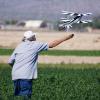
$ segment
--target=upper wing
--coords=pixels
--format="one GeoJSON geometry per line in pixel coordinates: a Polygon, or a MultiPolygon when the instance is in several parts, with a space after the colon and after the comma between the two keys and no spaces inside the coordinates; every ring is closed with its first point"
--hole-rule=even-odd
{"type": "Polygon", "coordinates": [[[74,12],[62,11],[62,14],[67,15],[73,16],[75,13],[74,12]]]}

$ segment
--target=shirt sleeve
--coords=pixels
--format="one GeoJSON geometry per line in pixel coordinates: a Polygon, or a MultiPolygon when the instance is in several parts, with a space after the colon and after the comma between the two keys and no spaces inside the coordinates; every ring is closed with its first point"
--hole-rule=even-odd
{"type": "Polygon", "coordinates": [[[9,64],[13,66],[13,63],[14,65],[16,55],[14,51],[8,61],[8,65],[9,64]]]}
{"type": "Polygon", "coordinates": [[[39,43],[38,48],[38,52],[45,51],[43,50],[48,50],[48,47],[49,49],[48,43],[39,43]]]}

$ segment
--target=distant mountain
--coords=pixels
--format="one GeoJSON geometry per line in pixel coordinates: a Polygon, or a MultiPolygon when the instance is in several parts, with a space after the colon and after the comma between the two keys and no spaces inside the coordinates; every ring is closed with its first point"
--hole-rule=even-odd
{"type": "Polygon", "coordinates": [[[100,0],[0,0],[0,20],[16,19],[19,20],[36,19],[54,20],[56,20],[62,15],[60,14],[62,10],[72,11],[77,12],[92,12],[94,17],[95,16],[100,15],[100,0]]]}

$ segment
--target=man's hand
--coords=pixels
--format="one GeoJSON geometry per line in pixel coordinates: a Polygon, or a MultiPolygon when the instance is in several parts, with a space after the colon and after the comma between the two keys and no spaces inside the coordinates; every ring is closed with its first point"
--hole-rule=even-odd
{"type": "Polygon", "coordinates": [[[69,34],[71,35],[66,36],[66,40],[65,41],[74,37],[74,34],[69,34]]]}
{"type": "Polygon", "coordinates": [[[72,38],[73,38],[74,34],[70,34],[70,35],[63,37],[59,39],[53,41],[49,43],[49,48],[51,48],[55,47],[61,43],[72,38]]]}

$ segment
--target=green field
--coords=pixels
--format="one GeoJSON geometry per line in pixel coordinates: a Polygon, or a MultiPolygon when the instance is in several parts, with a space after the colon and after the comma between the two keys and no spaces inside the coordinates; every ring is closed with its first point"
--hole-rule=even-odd
{"type": "MultiPolygon", "coordinates": [[[[100,56],[100,50],[48,50],[50,51],[46,51],[39,53],[42,55],[50,55],[53,56],[51,55],[56,56],[100,56]]],[[[0,55],[11,55],[11,54],[13,51],[13,49],[0,49],[0,55]]]]}
{"type": "MultiPolygon", "coordinates": [[[[33,81],[33,89],[32,100],[100,100],[100,64],[63,64],[54,64],[56,65],[50,64],[39,64],[39,76],[37,80],[33,81]]],[[[21,97],[13,97],[13,84],[11,80],[11,67],[6,64],[0,64],[0,100],[21,100],[21,97]]]]}

